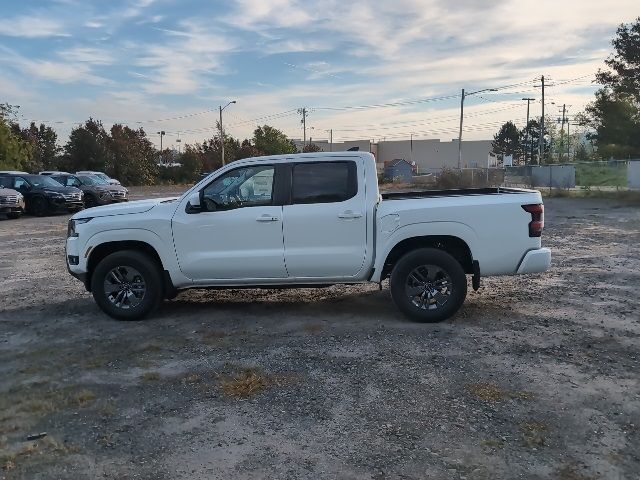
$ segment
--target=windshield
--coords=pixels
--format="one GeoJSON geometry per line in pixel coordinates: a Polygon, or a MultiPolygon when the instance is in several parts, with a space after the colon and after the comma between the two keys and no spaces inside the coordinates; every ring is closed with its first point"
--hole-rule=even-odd
{"type": "Polygon", "coordinates": [[[95,176],[103,180],[104,180],[105,183],[108,183],[108,180],[110,180],[110,176],[109,178],[106,174],[100,173],[96,174],[93,175],[95,176]]]}
{"type": "Polygon", "coordinates": [[[61,184],[50,177],[46,176],[36,175],[32,175],[23,177],[33,186],[36,187],[47,187],[58,188],[62,186],[61,184]]]}
{"type": "Polygon", "coordinates": [[[108,183],[105,181],[97,175],[79,175],[78,178],[83,184],[92,186],[95,185],[104,185],[108,183]]]}

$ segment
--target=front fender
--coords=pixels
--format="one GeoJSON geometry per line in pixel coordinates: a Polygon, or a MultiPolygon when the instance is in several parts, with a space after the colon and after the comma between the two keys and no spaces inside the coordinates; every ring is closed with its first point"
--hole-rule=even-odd
{"type": "Polygon", "coordinates": [[[476,232],[468,225],[458,222],[451,222],[439,221],[435,222],[424,222],[406,225],[398,228],[391,232],[383,232],[379,234],[376,252],[375,271],[370,281],[379,282],[386,259],[393,248],[401,242],[410,238],[430,236],[446,236],[457,237],[467,244],[472,254],[477,250],[478,236],[476,232]]]}
{"type": "Polygon", "coordinates": [[[192,284],[191,280],[185,277],[180,272],[172,243],[167,243],[156,233],[150,230],[144,229],[118,229],[99,232],[93,235],[85,242],[85,246],[81,255],[79,267],[86,272],[87,270],[87,263],[92,250],[105,243],[125,241],[142,242],[147,244],[153,248],[161,259],[164,270],[168,271],[174,286],[179,287],[192,284]]]}

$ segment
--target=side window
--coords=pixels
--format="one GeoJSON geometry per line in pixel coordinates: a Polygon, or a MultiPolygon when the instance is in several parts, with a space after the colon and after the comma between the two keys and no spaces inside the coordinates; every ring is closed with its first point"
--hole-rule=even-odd
{"type": "Polygon", "coordinates": [[[78,187],[81,185],[79,180],[77,178],[73,177],[68,177],[67,176],[65,185],[71,187],[78,187]]]}
{"type": "Polygon", "coordinates": [[[329,162],[296,164],[293,169],[292,192],[292,204],[298,204],[342,202],[356,196],[357,190],[356,163],[346,161],[344,162],[329,162]]]}
{"type": "Polygon", "coordinates": [[[207,211],[227,210],[246,207],[271,205],[273,198],[274,166],[261,166],[244,167],[233,170],[216,179],[203,189],[204,207],[207,211]]]}
{"type": "Polygon", "coordinates": [[[5,188],[13,188],[13,179],[10,177],[0,177],[0,187],[5,188]]]}
{"type": "Polygon", "coordinates": [[[14,177],[14,184],[13,188],[17,190],[23,189],[27,187],[28,183],[23,178],[19,177],[14,177]]]}

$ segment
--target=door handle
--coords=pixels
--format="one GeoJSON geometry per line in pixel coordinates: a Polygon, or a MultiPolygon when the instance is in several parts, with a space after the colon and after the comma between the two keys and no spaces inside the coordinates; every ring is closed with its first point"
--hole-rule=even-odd
{"type": "Polygon", "coordinates": [[[338,215],[339,218],[344,219],[354,219],[359,218],[363,216],[361,212],[355,212],[351,210],[347,210],[339,214],[338,215]]]}
{"type": "Polygon", "coordinates": [[[279,218],[268,214],[265,214],[256,218],[256,221],[261,222],[274,222],[279,220],[279,218]]]}

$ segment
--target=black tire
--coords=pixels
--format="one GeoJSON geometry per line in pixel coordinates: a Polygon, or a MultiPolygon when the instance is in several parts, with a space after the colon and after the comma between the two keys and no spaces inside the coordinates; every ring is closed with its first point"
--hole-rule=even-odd
{"type": "Polygon", "coordinates": [[[96,197],[92,194],[85,194],[84,201],[85,208],[89,208],[94,207],[98,205],[98,201],[96,197]]]}
{"type": "Polygon", "coordinates": [[[94,299],[100,308],[111,317],[120,320],[139,320],[149,315],[162,303],[163,295],[162,272],[157,262],[144,253],[133,250],[124,250],[107,255],[95,268],[91,278],[91,288],[94,299]],[[111,275],[115,269],[118,275],[129,279],[119,285],[131,286],[130,295],[125,294],[121,297],[117,297],[117,292],[107,293],[106,288],[117,288],[118,284],[111,275]],[[141,297],[132,292],[140,293],[140,284],[144,284],[144,291],[141,297]],[[118,298],[123,298],[120,306],[117,302],[118,298]],[[129,299],[129,306],[125,305],[129,299]],[[139,303],[131,305],[137,301],[139,303]]]}
{"type": "Polygon", "coordinates": [[[31,211],[33,215],[38,216],[46,216],[49,212],[47,201],[44,197],[39,196],[32,199],[31,204],[31,211]]]}
{"type": "Polygon", "coordinates": [[[397,262],[392,272],[390,280],[390,290],[394,302],[401,312],[411,319],[419,322],[430,323],[440,322],[452,316],[464,302],[467,291],[467,281],[465,273],[460,263],[448,253],[438,249],[430,248],[424,248],[407,253],[397,262]],[[425,284],[415,281],[425,279],[425,284]],[[433,281],[427,278],[433,275],[433,281]],[[444,303],[438,303],[438,299],[444,303]]]}
{"type": "Polygon", "coordinates": [[[11,212],[13,213],[8,213],[6,214],[8,219],[12,219],[14,220],[20,218],[21,214],[22,213],[16,212],[11,212]]]}

